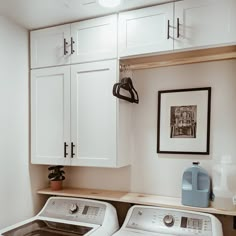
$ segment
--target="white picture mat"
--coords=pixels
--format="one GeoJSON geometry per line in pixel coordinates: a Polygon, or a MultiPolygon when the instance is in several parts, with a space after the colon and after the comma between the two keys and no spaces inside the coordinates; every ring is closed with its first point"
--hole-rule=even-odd
{"type": "Polygon", "coordinates": [[[160,124],[159,137],[160,151],[167,151],[174,152],[178,151],[189,152],[207,152],[207,133],[208,111],[208,90],[200,90],[198,91],[188,91],[178,92],[162,93],[161,95],[160,124]],[[171,106],[191,106],[196,104],[197,108],[197,121],[196,138],[170,138],[170,123],[171,115],[170,110],[171,106]]]}

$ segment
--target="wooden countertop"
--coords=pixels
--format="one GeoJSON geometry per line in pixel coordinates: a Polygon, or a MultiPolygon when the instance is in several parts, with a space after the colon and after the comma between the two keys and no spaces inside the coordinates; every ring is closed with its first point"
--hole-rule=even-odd
{"type": "Polygon", "coordinates": [[[53,191],[49,188],[45,188],[37,191],[38,194],[58,196],[79,197],[84,198],[101,200],[121,202],[136,204],[147,205],[178,209],[209,213],[216,214],[225,215],[236,216],[236,211],[228,211],[216,209],[212,207],[204,208],[195,207],[187,206],[181,204],[181,198],[170,197],[154,195],[149,194],[137,193],[119,191],[103,190],[94,189],[76,188],[65,188],[62,190],[57,191],[53,191]]]}

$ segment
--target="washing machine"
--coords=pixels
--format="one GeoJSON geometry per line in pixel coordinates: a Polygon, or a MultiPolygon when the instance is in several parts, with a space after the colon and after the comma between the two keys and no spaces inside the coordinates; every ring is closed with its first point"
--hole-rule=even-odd
{"type": "Polygon", "coordinates": [[[223,236],[222,227],[220,221],[214,216],[209,214],[180,210],[148,206],[141,206],[135,205],[129,209],[125,220],[120,230],[116,232],[113,236],[223,236]]]}
{"type": "Polygon", "coordinates": [[[87,236],[110,236],[119,229],[118,221],[116,211],[114,207],[111,204],[104,202],[92,200],[76,198],[60,197],[50,197],[48,200],[42,210],[34,217],[4,229],[0,231],[0,235],[7,236],[59,236],[63,235],[70,236],[86,235],[87,236]]]}

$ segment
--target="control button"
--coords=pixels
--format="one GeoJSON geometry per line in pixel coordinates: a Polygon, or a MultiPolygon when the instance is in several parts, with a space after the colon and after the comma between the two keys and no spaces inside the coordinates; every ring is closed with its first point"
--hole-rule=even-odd
{"type": "Polygon", "coordinates": [[[174,224],[175,219],[174,218],[172,215],[166,215],[163,219],[164,224],[168,227],[172,227],[174,224]]]}
{"type": "Polygon", "coordinates": [[[69,213],[72,214],[76,213],[77,212],[79,208],[77,204],[72,204],[69,209],[69,213]]]}

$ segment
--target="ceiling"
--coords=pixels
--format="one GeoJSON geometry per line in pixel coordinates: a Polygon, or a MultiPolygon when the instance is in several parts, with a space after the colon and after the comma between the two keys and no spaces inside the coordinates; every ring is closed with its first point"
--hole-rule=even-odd
{"type": "Polygon", "coordinates": [[[0,14],[5,16],[9,18],[28,29],[33,29],[45,27],[60,24],[86,19],[118,12],[142,7],[152,5],[159,4],[167,2],[171,2],[171,0],[122,0],[122,3],[120,7],[112,9],[103,8],[96,2],[99,0],[0,0],[0,14]]]}

